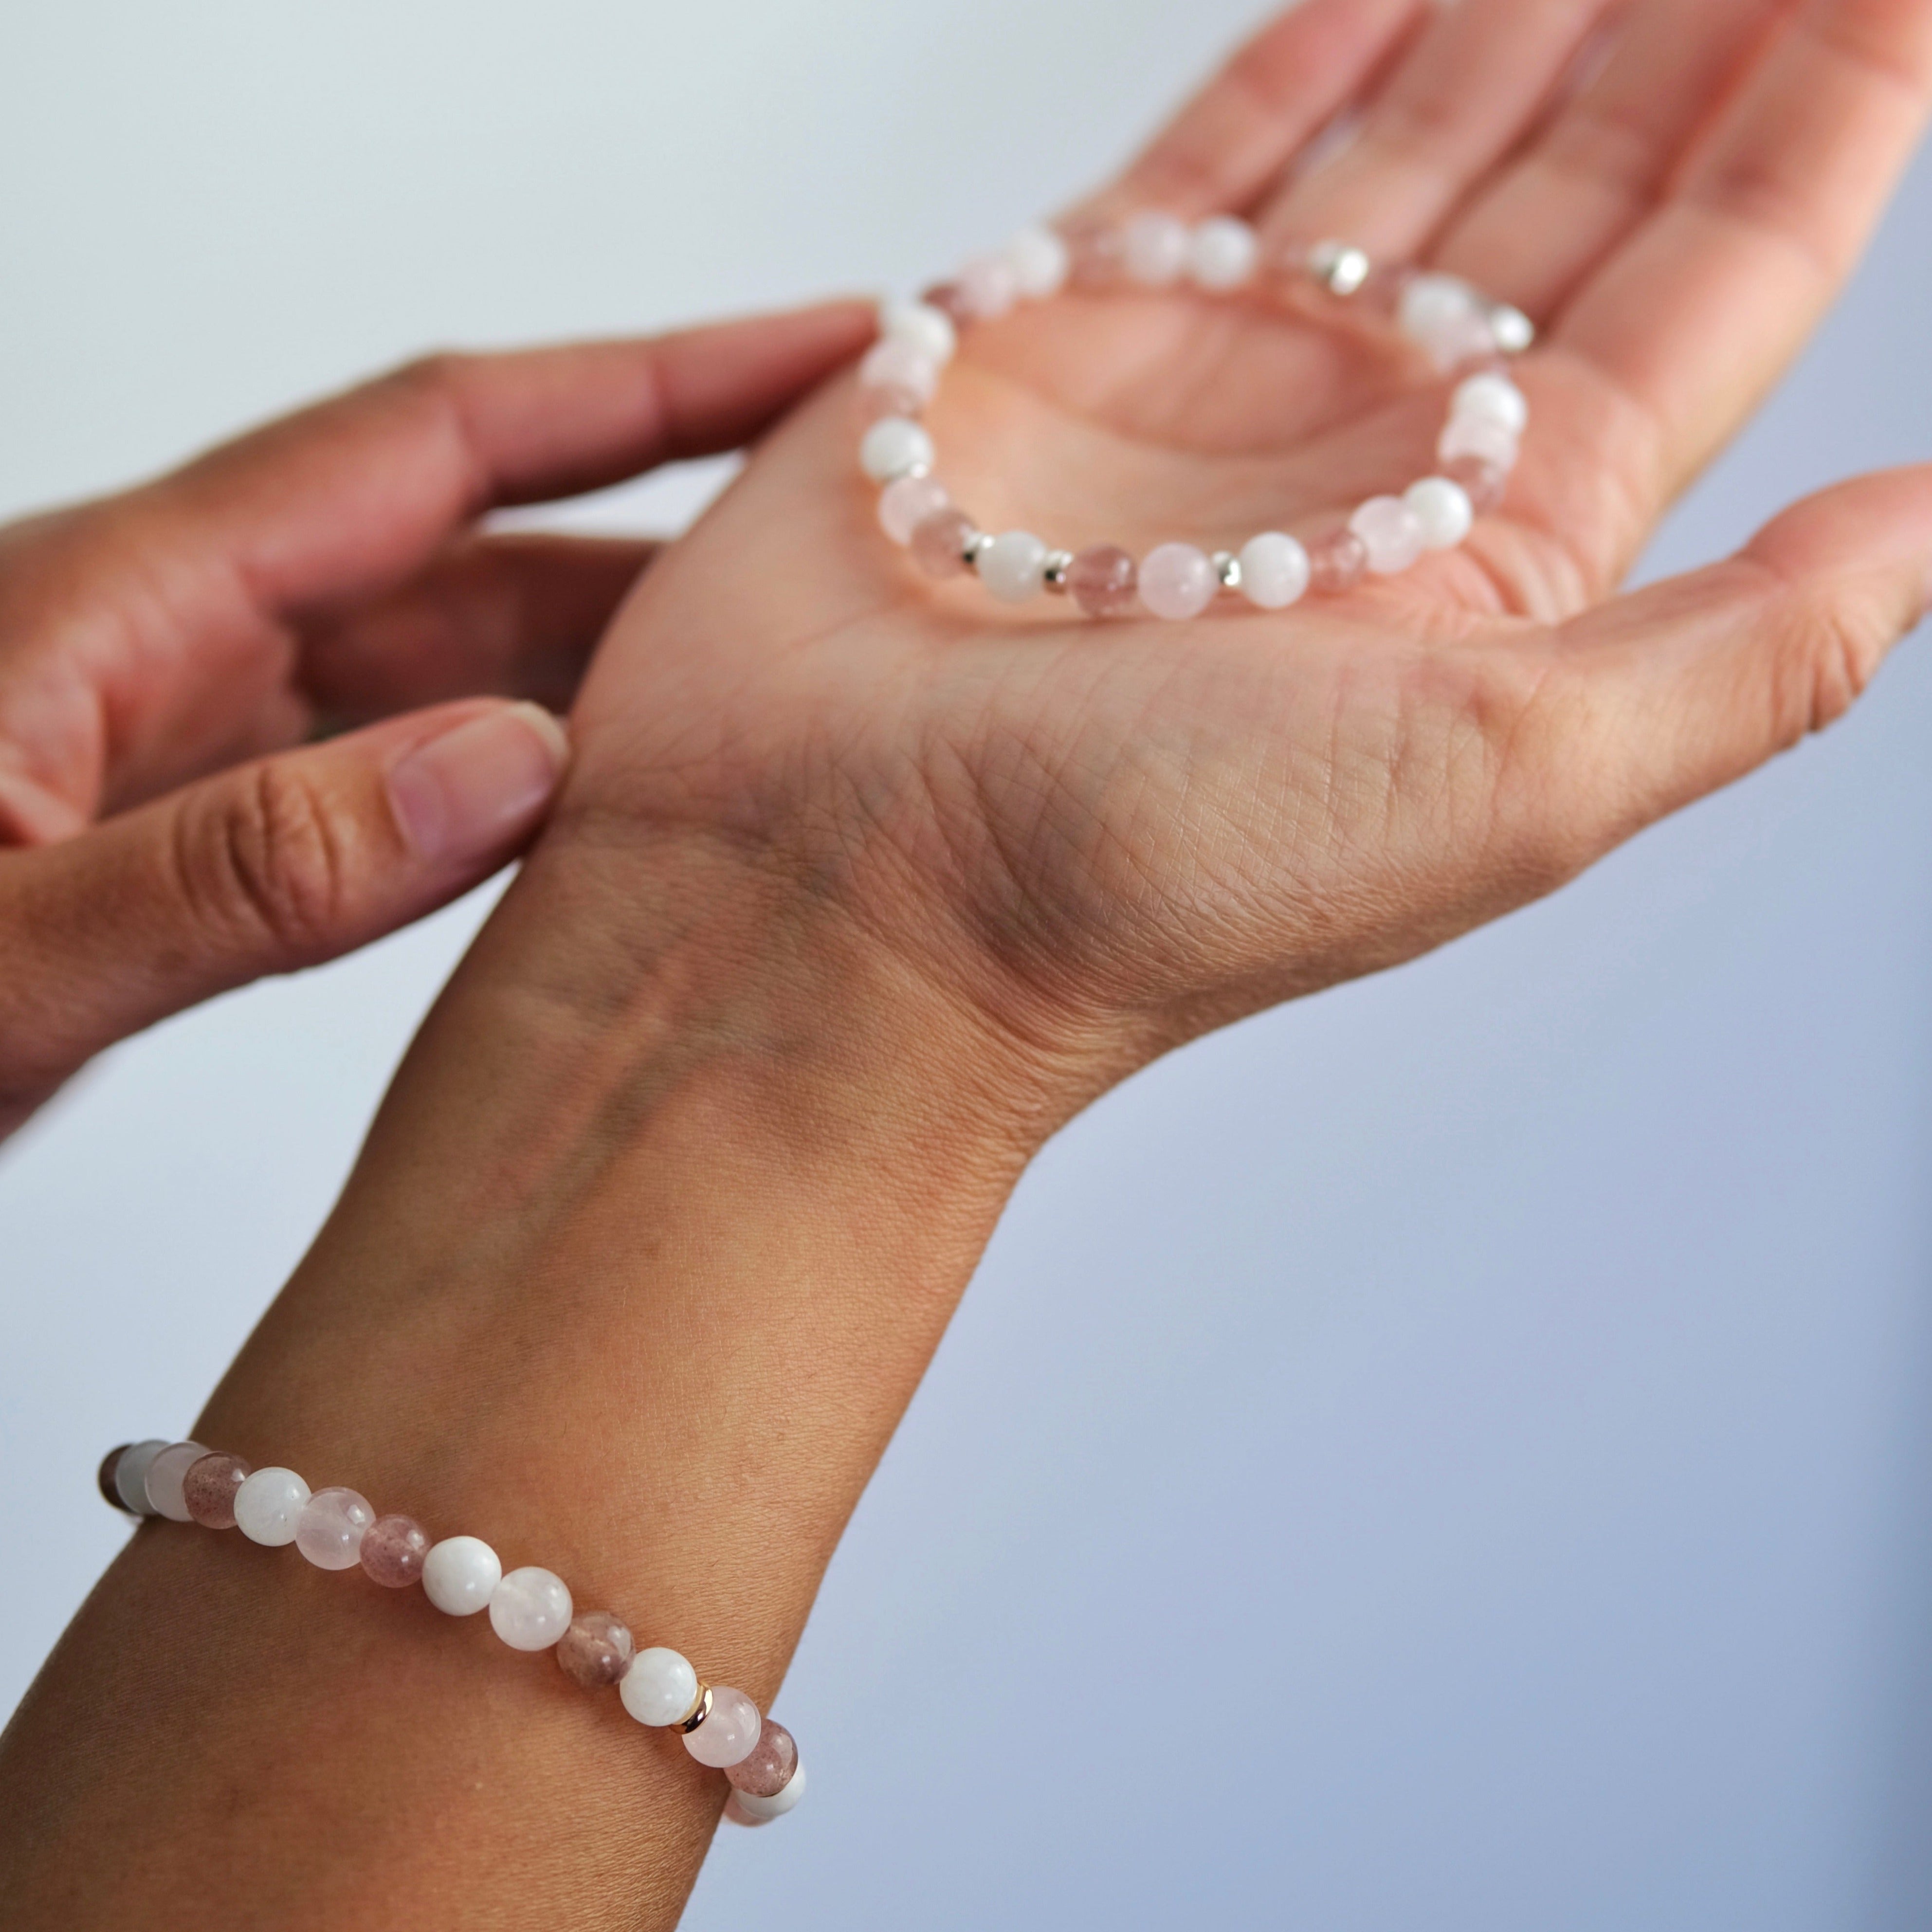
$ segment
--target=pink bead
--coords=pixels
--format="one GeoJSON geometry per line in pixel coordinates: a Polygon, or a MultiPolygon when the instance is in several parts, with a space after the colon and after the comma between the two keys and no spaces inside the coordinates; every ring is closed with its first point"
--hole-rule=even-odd
{"type": "Polygon", "coordinates": [[[1371,499],[1359,507],[1351,518],[1351,527],[1364,542],[1368,553],[1368,569],[1378,575],[1397,575],[1412,567],[1422,556],[1425,546],[1424,527],[1414,512],[1400,498],[1384,496],[1371,499]]]}
{"type": "Polygon", "coordinates": [[[962,328],[980,313],[974,308],[971,295],[963,274],[958,280],[939,283],[924,290],[919,298],[922,303],[946,314],[957,328],[962,328]]]}
{"type": "Polygon", "coordinates": [[[1070,283],[1076,288],[1096,291],[1118,286],[1125,278],[1125,240],[1123,231],[1118,227],[1088,223],[1068,230],[1064,236],[1069,247],[1070,283]]]}
{"type": "Polygon", "coordinates": [[[616,1684],[628,1670],[634,1654],[634,1640],[628,1628],[612,1613],[604,1612],[578,1612],[554,1648],[559,1665],[575,1684],[589,1690],[616,1684]]]}
{"type": "Polygon", "coordinates": [[[916,419],[924,406],[924,401],[914,389],[896,386],[861,387],[856,393],[856,413],[862,427],[890,418],[916,419]]]}
{"type": "Polygon", "coordinates": [[[1077,607],[1086,614],[1097,619],[1133,615],[1138,608],[1138,572],[1133,557],[1118,546],[1104,544],[1090,547],[1077,554],[1066,573],[1066,589],[1077,607]]]}
{"type": "Polygon", "coordinates": [[[337,1486],[314,1492],[298,1515],[295,1541],[300,1552],[315,1566],[332,1570],[346,1570],[356,1564],[363,1537],[375,1520],[375,1513],[366,1498],[352,1490],[337,1486]]]}
{"type": "Polygon", "coordinates": [[[790,1780],[799,1761],[795,1742],[787,1729],[767,1718],[764,1720],[758,1743],[746,1757],[728,1768],[727,1777],[734,1788],[760,1797],[776,1796],[790,1780]]]}
{"type": "Polygon", "coordinates": [[[956,508],[946,508],[926,518],[914,530],[909,546],[914,560],[927,574],[940,578],[966,574],[971,568],[965,556],[966,543],[977,532],[972,520],[956,508]]]}
{"type": "Polygon", "coordinates": [[[742,1692],[728,1687],[713,1686],[710,1713],[697,1729],[685,1734],[686,1749],[698,1762],[715,1768],[726,1769],[742,1762],[757,1748],[763,1723],[756,1706],[742,1692]]]}
{"type": "Polygon", "coordinates": [[[1003,259],[994,255],[976,259],[964,266],[956,281],[968,318],[985,320],[995,320],[1012,310],[1018,297],[1018,286],[1014,269],[1003,259]]]}
{"type": "Polygon", "coordinates": [[[1368,547],[1354,531],[1345,526],[1307,545],[1310,563],[1310,588],[1317,593],[1331,596],[1343,594],[1358,586],[1368,570],[1368,547]]]}
{"type": "Polygon", "coordinates": [[[862,388],[907,392],[915,396],[921,409],[936,394],[939,379],[938,367],[914,344],[893,337],[876,342],[859,364],[858,379],[862,388]]]}
{"type": "Polygon", "coordinates": [[[358,1554],[361,1567],[374,1581],[388,1588],[406,1588],[420,1582],[430,1540],[419,1523],[406,1516],[391,1514],[379,1518],[362,1535],[358,1554]]]}
{"type": "Polygon", "coordinates": [[[243,1459],[224,1453],[212,1453],[202,1456],[190,1466],[182,1480],[183,1499],[190,1519],[210,1528],[227,1529],[235,1526],[234,1498],[242,1482],[252,1472],[251,1466],[243,1459]]]}
{"type": "Polygon", "coordinates": [[[951,507],[950,494],[934,478],[908,477],[896,480],[882,492],[878,508],[880,525],[892,541],[902,546],[909,545],[920,524],[951,507]]]}
{"type": "Polygon", "coordinates": [[[1438,445],[1438,456],[1445,464],[1466,457],[1479,458],[1507,470],[1514,467],[1520,447],[1516,436],[1504,425],[1482,417],[1458,416],[1444,429],[1438,445]]]}
{"type": "Polygon", "coordinates": [[[1455,458],[1443,466],[1442,474],[1463,488],[1479,514],[1500,506],[1507,493],[1510,472],[1501,465],[1477,455],[1455,458]]]}
{"type": "Polygon", "coordinates": [[[1138,590],[1143,604],[1156,616],[1172,620],[1184,620],[1198,615],[1210,604],[1221,586],[1210,558],[1200,549],[1182,543],[1160,546],[1139,566],[1138,590]]]}

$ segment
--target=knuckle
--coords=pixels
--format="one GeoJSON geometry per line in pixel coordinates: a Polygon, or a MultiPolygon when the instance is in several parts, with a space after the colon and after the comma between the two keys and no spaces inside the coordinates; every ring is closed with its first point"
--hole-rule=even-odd
{"type": "Polygon", "coordinates": [[[1790,737],[1824,730],[1846,716],[1868,688],[1891,644],[1891,627],[1876,611],[1834,604],[1808,614],[1801,626],[1796,661],[1797,688],[1790,694],[1780,713],[1792,721],[1790,737]]]}
{"type": "Polygon", "coordinates": [[[299,960],[320,952],[341,923],[351,899],[351,866],[342,830],[314,785],[298,773],[271,760],[258,766],[196,808],[182,813],[174,856],[179,889],[200,922],[226,936],[266,940],[277,952],[299,960]]]}

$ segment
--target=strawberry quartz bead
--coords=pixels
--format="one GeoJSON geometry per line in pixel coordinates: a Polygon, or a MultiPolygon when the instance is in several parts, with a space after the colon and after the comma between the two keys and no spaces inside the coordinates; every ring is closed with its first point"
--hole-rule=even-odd
{"type": "Polygon", "coordinates": [[[242,1484],[253,1472],[250,1464],[232,1454],[218,1452],[205,1454],[190,1466],[182,1481],[184,1505],[192,1521],[215,1530],[236,1527],[235,1499],[242,1484]]]}
{"type": "Polygon", "coordinates": [[[1084,549],[1076,554],[1065,574],[1066,589],[1078,609],[1096,619],[1134,615],[1138,607],[1138,568],[1132,555],[1117,546],[1103,544],[1084,549]]]}
{"type": "Polygon", "coordinates": [[[908,476],[896,480],[881,493],[878,506],[878,518],[882,528],[893,542],[904,548],[910,544],[919,525],[952,506],[947,490],[934,478],[908,476]]]}
{"type": "Polygon", "coordinates": [[[403,1588],[419,1582],[430,1543],[425,1530],[416,1522],[406,1516],[393,1514],[380,1517],[363,1534],[359,1549],[359,1562],[363,1570],[374,1581],[386,1588],[403,1588]]]}
{"type": "Polygon", "coordinates": [[[1354,530],[1343,527],[1308,545],[1310,571],[1310,587],[1318,594],[1332,596],[1342,594],[1359,586],[1367,572],[1369,562],[1368,546],[1354,530]]]}
{"type": "Polygon", "coordinates": [[[727,1768],[727,1777],[734,1789],[758,1797],[773,1797],[790,1781],[799,1759],[793,1736],[783,1726],[767,1717],[764,1720],[758,1742],[747,1756],[727,1768]]]}
{"type": "Polygon", "coordinates": [[[574,1683],[589,1690],[617,1684],[630,1669],[635,1651],[632,1633],[616,1616],[608,1612],[578,1612],[554,1648],[558,1664],[574,1683]]]}
{"type": "Polygon", "coordinates": [[[948,508],[926,518],[913,532],[910,547],[914,560],[927,574],[938,578],[965,574],[973,568],[965,556],[968,542],[978,533],[972,520],[956,508],[948,508]]]}

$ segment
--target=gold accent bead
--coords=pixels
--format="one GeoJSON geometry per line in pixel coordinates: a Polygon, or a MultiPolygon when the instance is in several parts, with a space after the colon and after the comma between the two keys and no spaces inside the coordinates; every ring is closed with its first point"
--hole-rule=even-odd
{"type": "Polygon", "coordinates": [[[711,1687],[700,1682],[697,1698],[690,1711],[679,1721],[678,1729],[687,1734],[694,1731],[704,1722],[711,1712],[713,1700],[711,1687]]]}

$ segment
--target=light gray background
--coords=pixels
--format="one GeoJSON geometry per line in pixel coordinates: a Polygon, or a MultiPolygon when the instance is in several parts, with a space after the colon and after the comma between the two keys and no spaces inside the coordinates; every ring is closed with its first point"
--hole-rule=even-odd
{"type": "MultiPolygon", "coordinates": [[[[1030,1175],[836,1564],[779,1708],[812,1750],[809,1814],[720,1844],[688,1922],[694,1927],[1289,1926],[1336,1931],[1919,1928],[1932,1919],[1932,1540],[1927,1528],[1932,1100],[1932,666],[1911,649],[1832,737],[1637,844],[1563,897],[1408,970],[1262,1019],[1157,1067],[1066,1133],[1030,1175]]],[[[0,22],[0,511],[113,484],[234,426],[420,347],[625,328],[838,287],[911,282],[1086,182],[1258,11],[1256,0],[334,0],[325,7],[16,0],[0,22]]],[[[8,1708],[122,1532],[91,1492],[100,1450],[127,1435],[179,1431],[320,1220],[403,1042],[483,910],[481,898],[353,962],[229,998],[112,1054],[0,1156],[0,1708],[8,1708]]],[[[1678,568],[1732,545],[1783,500],[1854,470],[1928,455],[1928,172],[1922,169],[1850,301],[1766,418],[1674,520],[1649,568],[1678,568]]]]}

